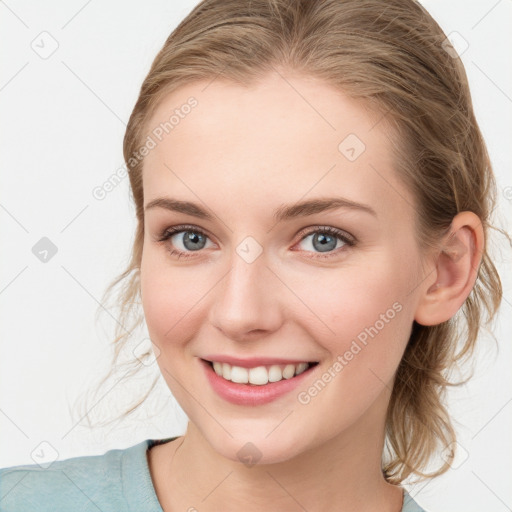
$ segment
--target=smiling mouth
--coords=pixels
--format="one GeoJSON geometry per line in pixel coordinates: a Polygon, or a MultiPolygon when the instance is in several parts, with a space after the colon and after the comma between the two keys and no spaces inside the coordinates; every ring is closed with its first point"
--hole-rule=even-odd
{"type": "Polygon", "coordinates": [[[290,379],[303,373],[318,364],[318,362],[303,362],[292,364],[277,364],[256,366],[250,368],[233,365],[225,362],[210,361],[202,359],[211,366],[216,374],[226,380],[234,383],[261,386],[271,383],[290,379]]]}

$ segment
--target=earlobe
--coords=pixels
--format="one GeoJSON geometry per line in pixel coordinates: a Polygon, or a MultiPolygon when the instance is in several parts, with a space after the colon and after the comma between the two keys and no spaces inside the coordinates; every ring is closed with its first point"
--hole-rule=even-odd
{"type": "Polygon", "coordinates": [[[482,256],[484,245],[484,235],[482,225],[478,216],[472,212],[462,212],[455,216],[452,222],[450,231],[443,241],[441,248],[437,251],[433,273],[435,280],[433,284],[431,279],[421,294],[414,320],[421,325],[436,325],[448,320],[453,317],[463,304],[474,286],[482,256]]]}

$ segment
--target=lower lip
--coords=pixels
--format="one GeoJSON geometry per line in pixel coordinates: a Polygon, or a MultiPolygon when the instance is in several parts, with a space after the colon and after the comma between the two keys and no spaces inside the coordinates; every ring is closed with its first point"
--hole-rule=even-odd
{"type": "Polygon", "coordinates": [[[203,360],[200,361],[205,370],[206,375],[212,387],[216,393],[224,399],[234,404],[250,406],[262,405],[273,401],[297,388],[317,365],[310,367],[300,374],[290,379],[286,379],[276,382],[269,383],[265,385],[240,384],[229,381],[217,375],[211,365],[203,360]]]}

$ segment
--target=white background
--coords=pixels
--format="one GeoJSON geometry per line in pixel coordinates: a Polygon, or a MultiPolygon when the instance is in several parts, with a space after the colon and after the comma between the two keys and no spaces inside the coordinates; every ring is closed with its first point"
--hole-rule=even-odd
{"type": "MultiPolygon", "coordinates": [[[[181,435],[187,420],[162,383],[157,394],[160,411],[149,417],[156,407],[146,407],[138,417],[91,431],[70,414],[78,396],[108,368],[114,321],[108,312],[95,319],[104,288],[127,264],[135,227],[134,211],[128,195],[127,177],[101,201],[93,197],[92,190],[101,185],[123,165],[122,142],[125,126],[143,80],[156,53],[174,27],[197,4],[195,0],[136,2],[61,1],[29,2],[10,0],[0,3],[0,33],[3,61],[0,73],[1,140],[0,155],[1,182],[0,211],[1,232],[0,299],[1,328],[0,383],[0,467],[34,463],[34,451],[62,459],[130,446],[144,439],[181,435]],[[56,245],[58,252],[45,264],[35,257],[31,248],[44,236],[56,245]],[[58,44],[56,51],[44,60],[32,49],[45,37],[45,49],[58,44]]],[[[449,406],[456,423],[461,448],[454,468],[440,478],[408,488],[420,505],[433,512],[500,512],[512,509],[511,471],[512,467],[512,380],[510,251],[503,237],[495,237],[497,262],[504,282],[504,301],[495,329],[499,352],[490,337],[482,337],[473,380],[449,396],[449,406]]],[[[447,33],[457,32],[470,45],[461,55],[469,77],[477,116],[488,145],[498,182],[500,203],[496,224],[503,227],[512,214],[511,152],[512,68],[510,64],[512,4],[510,0],[462,1],[429,0],[422,2],[447,33]]],[[[109,394],[111,404],[136,391],[120,383],[109,394]]],[[[143,376],[147,381],[155,372],[156,363],[143,376]]]]}

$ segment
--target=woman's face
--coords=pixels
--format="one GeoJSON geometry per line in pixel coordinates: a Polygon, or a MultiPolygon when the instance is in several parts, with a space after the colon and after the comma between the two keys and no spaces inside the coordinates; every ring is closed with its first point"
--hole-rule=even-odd
{"type": "Polygon", "coordinates": [[[425,278],[414,236],[414,200],[395,174],[388,129],[385,122],[330,86],[313,78],[272,73],[251,89],[218,79],[184,86],[166,97],[148,125],[143,176],[145,215],[145,234],[141,268],[141,291],[146,321],[164,379],[193,424],[217,453],[233,460],[251,458],[270,463],[286,460],[328,441],[352,441],[359,436],[383,436],[384,419],[394,375],[406,345],[425,278]],[[157,241],[171,228],[176,229],[165,241],[157,241]]]}

